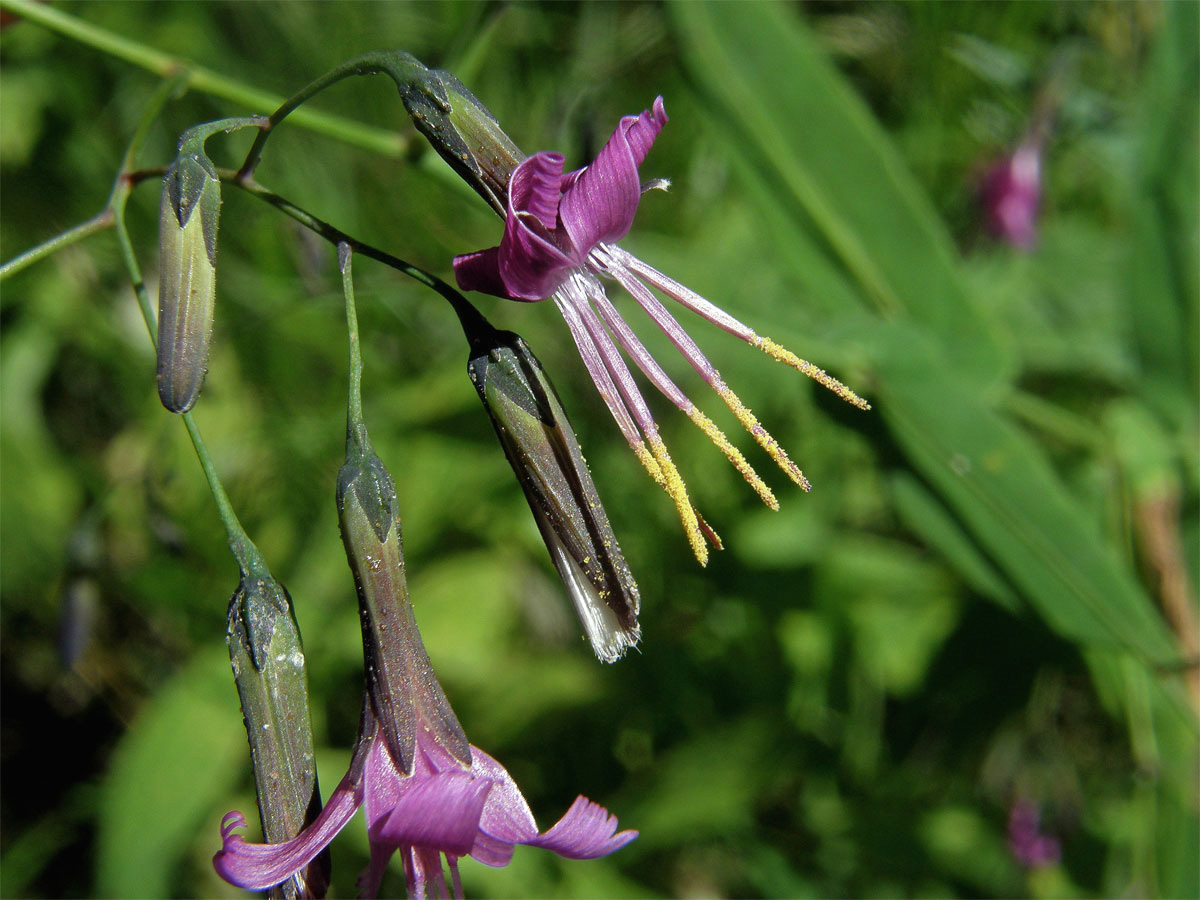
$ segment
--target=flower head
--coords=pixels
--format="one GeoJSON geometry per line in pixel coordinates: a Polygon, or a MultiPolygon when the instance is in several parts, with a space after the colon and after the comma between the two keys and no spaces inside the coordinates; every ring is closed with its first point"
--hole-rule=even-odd
{"type": "Polygon", "coordinates": [[[617,820],[603,808],[580,796],[553,828],[540,833],[528,805],[508,772],[488,754],[470,745],[430,665],[407,592],[395,488],[389,474],[373,450],[365,427],[352,411],[347,441],[347,459],[338,476],[337,498],[343,541],[356,582],[363,633],[366,688],[359,736],[350,767],[318,817],[297,838],[278,844],[250,844],[235,832],[246,822],[240,812],[230,812],[222,822],[223,849],[213,858],[218,873],[229,882],[250,889],[265,889],[292,877],[319,854],[362,806],[366,815],[371,860],[359,883],[365,895],[375,896],[392,853],[401,853],[410,897],[423,897],[430,882],[440,895],[462,896],[456,860],[468,855],[491,867],[507,865],[516,844],[539,846],[569,858],[586,859],[610,854],[638,836],[634,831],[617,832],[617,820]],[[442,858],[446,859],[453,883],[447,887],[442,858]]]}
{"type": "Polygon", "coordinates": [[[591,166],[564,174],[562,155],[544,151],[527,158],[515,169],[509,183],[504,234],[499,246],[454,259],[458,286],[516,300],[534,301],[552,298],[563,316],[592,379],[626,439],[654,480],[667,491],[678,509],[694,553],[703,564],[707,559],[706,539],[719,548],[720,540],[693,508],[683,482],[660,437],[658,427],[622,356],[622,350],[660,392],[702,429],[773,510],[779,508],[773,494],[735,446],[665,373],[609,301],[600,277],[616,280],[635,300],[781,468],[806,491],[811,487],[797,466],[725,382],[694,341],[649,288],[653,288],[711,322],[823,384],[864,410],[869,406],[836,379],[754,331],[702,297],[615,245],[630,230],[642,193],[667,182],[640,183],[638,170],[667,120],[661,96],[641,115],[624,117],[591,166]]]}

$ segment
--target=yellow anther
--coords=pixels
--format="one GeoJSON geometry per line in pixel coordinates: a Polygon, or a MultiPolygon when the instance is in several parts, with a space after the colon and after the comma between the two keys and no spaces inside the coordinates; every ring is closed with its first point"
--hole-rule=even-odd
{"type": "Polygon", "coordinates": [[[805,491],[811,491],[811,485],[800,469],[790,458],[786,452],[758,421],[754,415],[730,389],[719,381],[715,386],[718,394],[745,428],[788,476],[805,491]]]}
{"type": "Polygon", "coordinates": [[[648,442],[660,475],[656,480],[664,488],[675,504],[694,554],[702,566],[707,566],[708,552],[704,539],[704,534],[698,520],[698,516],[691,503],[682,478],[675,467],[661,439],[653,435],[648,442]]]}
{"type": "Polygon", "coordinates": [[[752,487],[768,507],[774,511],[778,511],[779,504],[772,492],[737,448],[732,445],[724,433],[707,417],[706,417],[694,404],[688,414],[691,419],[721,451],[752,487]]]}
{"type": "Polygon", "coordinates": [[[666,488],[666,482],[658,463],[651,454],[644,442],[636,444],[630,444],[636,456],[646,469],[656,484],[666,488]]]}
{"type": "Polygon", "coordinates": [[[870,410],[870,405],[852,390],[817,366],[800,358],[790,351],[765,337],[756,336],[752,343],[769,356],[794,368],[833,392],[842,399],[863,410],[870,410]]]}

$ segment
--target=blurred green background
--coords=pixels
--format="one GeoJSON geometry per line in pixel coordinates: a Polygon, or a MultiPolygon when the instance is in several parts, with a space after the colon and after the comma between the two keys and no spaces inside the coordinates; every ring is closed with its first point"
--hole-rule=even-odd
{"type": "MultiPolygon", "coordinates": [[[[642,834],[616,856],[584,864],[521,848],[507,870],[462,863],[468,897],[1198,896],[1197,797],[1197,5],[1189,3],[802,4],[52,3],[88,23],[275,94],[288,94],[342,60],[371,49],[402,48],[466,81],[524,150],[556,149],[583,165],[619,120],[663,95],[671,118],[641,174],[674,179],[671,193],[647,195],[625,247],[860,390],[876,407],[862,414],[714,328],[684,320],[726,378],[803,467],[816,489],[804,496],[775,471],[642,316],[628,317],[672,375],[730,434],[778,492],[783,511],[771,514],[683,416],[652,400],[694,500],[728,545],[698,569],[667,498],[651,486],[601,405],[552,306],[480,301],[494,324],[521,332],[556,380],[643,596],[643,651],[609,668],[593,660],[465,371],[465,342],[442,299],[380,265],[357,263],[367,423],[400,491],[412,593],[431,657],[471,740],[509,767],[545,828],[582,791],[642,834]],[[1058,117],[1047,148],[1041,241],[1027,255],[987,239],[975,194],[985,166],[1019,142],[1050,72],[1061,73],[1058,117]],[[1024,870],[1007,847],[1008,811],[1023,798],[1062,845],[1062,863],[1024,870]]],[[[152,353],[111,233],[100,233],[0,284],[3,778],[0,887],[4,896],[240,896],[211,871],[223,812],[254,809],[246,746],[224,644],[225,610],[238,574],[182,425],[158,405],[152,353]]],[[[323,788],[343,774],[362,696],[359,627],[332,501],[343,441],[346,353],[335,252],[253,197],[224,190],[215,342],[206,389],[195,411],[240,517],[293,597],[306,641],[323,788]]],[[[97,213],[158,77],[127,61],[28,21],[14,21],[0,36],[0,256],[6,259],[97,213]]],[[[392,83],[379,77],[338,84],[313,104],[399,135],[390,155],[286,125],[272,139],[258,179],[344,230],[449,278],[451,256],[497,243],[501,224],[412,133],[392,83]]],[[[264,110],[193,91],[169,104],[142,154],[147,165],[168,163],[177,134],[195,122],[264,110]]],[[[132,236],[153,289],[158,195],[147,183],[129,206],[132,236]]],[[[334,896],[350,896],[367,847],[360,818],[334,843],[334,896]]],[[[208,143],[217,165],[237,165],[249,142],[244,133],[208,143]]]]}

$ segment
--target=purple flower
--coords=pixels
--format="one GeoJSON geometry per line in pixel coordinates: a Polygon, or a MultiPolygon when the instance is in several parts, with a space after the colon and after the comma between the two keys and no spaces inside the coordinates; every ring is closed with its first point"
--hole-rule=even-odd
{"type": "Polygon", "coordinates": [[[361,738],[348,771],[316,820],[297,837],[282,844],[249,844],[235,831],[246,824],[241,812],[229,812],[222,822],[223,849],[214,857],[214,866],[224,880],[247,889],[262,890],[285,881],[315,858],[350,820],[360,805],[365,809],[370,846],[370,863],[358,882],[363,895],[375,897],[392,852],[400,851],[410,897],[424,897],[428,883],[443,897],[448,893],[442,856],[448,864],[454,897],[462,897],[456,860],[468,855],[489,866],[505,866],[510,860],[516,843],[541,847],[571,859],[585,859],[608,855],[635,839],[637,831],[616,831],[617,819],[600,806],[580,796],[554,826],[540,834],[527,802],[508,772],[493,758],[472,745],[470,766],[464,767],[425,727],[418,730],[412,775],[406,775],[398,768],[371,714],[366,714],[371,732],[361,738]]]}
{"type": "Polygon", "coordinates": [[[522,161],[510,178],[504,234],[499,246],[454,259],[458,286],[516,300],[534,301],[552,298],[567,324],[592,379],[626,439],[654,480],[668,492],[678,509],[693,550],[702,564],[708,560],[704,537],[719,548],[720,541],[693,508],[681,478],[663,444],[656,423],[620,351],[624,351],[650,383],[696,423],[737,468],[771,509],[779,508],[773,494],[742,455],[658,365],[609,300],[599,277],[615,279],[635,300],[781,468],[804,490],[811,489],[806,477],[727,385],[693,340],[649,288],[653,288],[711,322],[825,385],[864,410],[870,407],[836,379],[754,331],[702,297],[621,249],[615,242],[629,233],[643,191],[668,186],[664,180],[641,184],[638,169],[668,119],[660,96],[649,111],[624,117],[591,166],[564,174],[562,154],[542,151],[522,161]]]}
{"type": "Polygon", "coordinates": [[[1041,141],[1031,137],[1023,142],[1012,154],[994,163],[984,176],[981,194],[987,227],[992,236],[1023,250],[1030,250],[1035,246],[1037,238],[1037,222],[1040,204],[1041,186],[1041,141]]]}
{"type": "Polygon", "coordinates": [[[1035,805],[1027,800],[1019,799],[1011,807],[1008,825],[1008,835],[1010,852],[1019,864],[1026,869],[1042,867],[1058,863],[1061,857],[1061,849],[1058,839],[1041,832],[1039,811],[1035,805]]]}
{"type": "Polygon", "coordinates": [[[454,896],[462,898],[456,860],[468,855],[489,866],[506,866],[516,844],[539,846],[569,858],[584,859],[611,854],[638,836],[634,831],[617,832],[617,818],[580,795],[555,826],[541,833],[516,783],[496,760],[469,743],[434,673],[417,625],[407,590],[395,483],[374,451],[352,401],[346,461],[338,476],[337,497],[342,538],[356,582],[363,636],[366,686],[359,736],[349,769],[317,818],[294,839],[277,844],[250,844],[234,831],[247,823],[240,812],[227,813],[222,822],[223,849],[214,857],[214,866],[224,879],[243,888],[262,890],[282,882],[304,867],[333,840],[361,804],[365,811],[371,860],[359,883],[363,893],[375,897],[391,854],[399,850],[404,865],[409,896],[423,898],[430,882],[442,897],[449,894],[441,858],[448,862],[454,896]]]}

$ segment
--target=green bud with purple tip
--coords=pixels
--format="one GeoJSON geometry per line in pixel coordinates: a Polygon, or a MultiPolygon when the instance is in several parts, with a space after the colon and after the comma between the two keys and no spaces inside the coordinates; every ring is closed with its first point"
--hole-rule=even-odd
{"type": "Polygon", "coordinates": [[[220,184],[213,164],[201,152],[181,153],[172,164],[164,177],[160,215],[160,275],[157,344],[157,385],[162,404],[171,412],[182,413],[191,409],[200,393],[206,373],[214,318],[216,245],[220,205],[220,184]]]}

